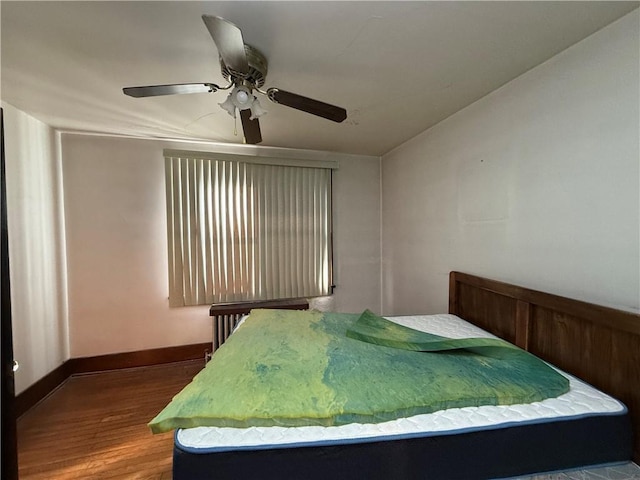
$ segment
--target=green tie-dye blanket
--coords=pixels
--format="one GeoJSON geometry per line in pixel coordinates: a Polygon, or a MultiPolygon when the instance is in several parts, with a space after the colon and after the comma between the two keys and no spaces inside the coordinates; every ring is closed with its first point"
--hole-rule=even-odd
{"type": "Polygon", "coordinates": [[[537,358],[501,340],[484,338],[455,340],[412,330],[366,312],[361,315],[317,312],[313,311],[253,310],[240,329],[229,338],[203,370],[148,424],[154,433],[199,426],[227,426],[234,427],[267,426],[338,425],[355,422],[378,423],[398,418],[455,407],[528,403],[559,395],[568,391],[568,380],[537,358]]]}

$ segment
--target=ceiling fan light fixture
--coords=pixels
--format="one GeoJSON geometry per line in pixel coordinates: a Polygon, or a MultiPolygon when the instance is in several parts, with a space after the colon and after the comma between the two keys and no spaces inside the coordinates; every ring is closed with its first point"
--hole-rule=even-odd
{"type": "Polygon", "coordinates": [[[231,94],[231,100],[236,107],[240,110],[245,110],[251,108],[252,103],[255,98],[247,87],[239,85],[235,87],[231,94]]]}
{"type": "Polygon", "coordinates": [[[249,103],[249,94],[243,90],[238,90],[236,93],[236,100],[238,104],[245,105],[249,103]]]}
{"type": "Polygon", "coordinates": [[[231,116],[236,119],[236,106],[233,102],[232,97],[232,93],[230,93],[225,101],[225,102],[217,104],[223,109],[226,110],[229,114],[231,116]]]}
{"type": "Polygon", "coordinates": [[[249,88],[240,85],[235,87],[224,102],[219,104],[219,106],[228,112],[232,117],[236,118],[236,109],[241,111],[250,109],[251,113],[250,119],[254,120],[262,116],[267,113],[260,104],[249,88]]]}
{"type": "Polygon", "coordinates": [[[250,108],[251,112],[250,120],[254,120],[266,114],[268,112],[267,111],[263,109],[258,100],[255,96],[250,108]]]}

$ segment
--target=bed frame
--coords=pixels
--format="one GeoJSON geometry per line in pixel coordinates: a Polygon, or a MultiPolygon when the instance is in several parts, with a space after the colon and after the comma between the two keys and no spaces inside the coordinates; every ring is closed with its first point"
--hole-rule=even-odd
{"type": "Polygon", "coordinates": [[[245,449],[214,452],[191,452],[174,444],[174,479],[210,478],[214,479],[259,478],[263,480],[278,480],[284,478],[304,478],[314,480],[329,478],[380,478],[404,480],[414,478],[446,479],[503,478],[549,471],[565,470],[583,466],[628,461],[631,457],[640,464],[640,315],[595,305],[458,272],[451,272],[450,277],[449,312],[535,354],[624,402],[629,410],[623,414],[563,419],[550,425],[543,422],[478,431],[472,430],[451,435],[438,435],[399,439],[324,445],[299,448],[245,449]],[[632,428],[635,434],[635,443],[632,450],[632,428]]]}
{"type": "Polygon", "coordinates": [[[534,354],[589,383],[625,403],[630,412],[634,434],[634,461],[640,464],[640,315],[541,292],[459,272],[450,272],[449,312],[458,316],[534,354]]]}

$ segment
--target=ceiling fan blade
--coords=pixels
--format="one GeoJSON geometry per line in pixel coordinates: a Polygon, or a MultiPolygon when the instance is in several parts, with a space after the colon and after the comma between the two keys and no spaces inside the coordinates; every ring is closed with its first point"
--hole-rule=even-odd
{"type": "Polygon", "coordinates": [[[241,31],[237,26],[221,17],[209,15],[202,15],[203,20],[218,49],[219,53],[227,67],[241,74],[249,74],[249,66],[246,55],[244,43],[241,31]]]}
{"type": "Polygon", "coordinates": [[[199,83],[195,84],[175,84],[148,86],[130,87],[123,88],[123,93],[129,96],[137,98],[146,97],[179,94],[204,93],[211,93],[217,91],[219,87],[216,85],[209,83],[199,83]]]}
{"type": "Polygon", "coordinates": [[[347,117],[347,113],[344,108],[336,106],[286,91],[275,88],[269,88],[267,91],[268,96],[271,101],[318,116],[331,120],[338,123],[344,121],[347,117]]]}
{"type": "Polygon", "coordinates": [[[246,109],[244,110],[240,110],[241,117],[243,129],[245,140],[247,144],[259,144],[262,140],[259,122],[257,118],[253,120],[250,119],[251,113],[251,109],[246,109]]]}

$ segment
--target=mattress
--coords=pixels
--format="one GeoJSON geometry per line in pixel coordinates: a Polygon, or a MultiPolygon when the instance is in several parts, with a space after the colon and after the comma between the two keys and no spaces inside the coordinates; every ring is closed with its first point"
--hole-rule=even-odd
{"type": "MultiPolygon", "coordinates": [[[[350,424],[338,426],[270,427],[233,428],[223,427],[202,427],[177,430],[175,434],[174,478],[325,478],[329,475],[345,478],[494,478],[630,460],[631,456],[631,435],[627,409],[622,403],[562,371],[570,382],[570,391],[560,396],[529,404],[456,408],[375,424],[350,424]],[[216,470],[216,476],[202,476],[216,470]],[[273,476],[267,476],[266,471],[273,472],[273,476]]],[[[392,321],[407,327],[451,338],[496,337],[455,316],[444,315],[389,317],[392,321]]]]}
{"type": "Polygon", "coordinates": [[[569,391],[569,381],[543,361],[503,340],[492,338],[451,339],[405,327],[367,311],[361,314],[331,313],[266,309],[254,309],[244,324],[216,353],[209,364],[148,423],[153,433],[204,426],[244,428],[257,427],[335,426],[356,423],[377,423],[446,409],[472,406],[528,403],[560,395],[569,391]]]}

